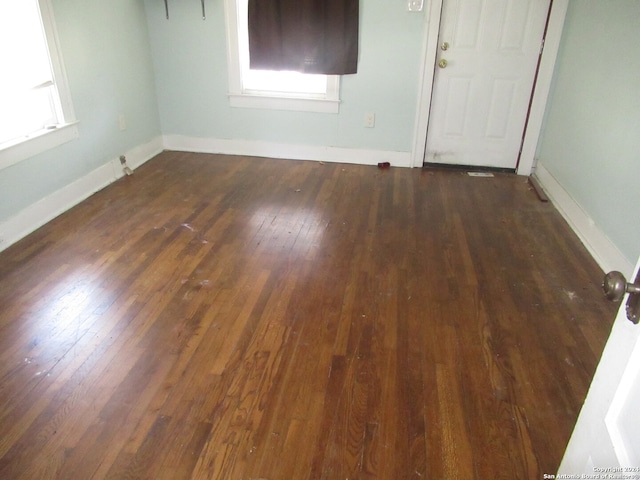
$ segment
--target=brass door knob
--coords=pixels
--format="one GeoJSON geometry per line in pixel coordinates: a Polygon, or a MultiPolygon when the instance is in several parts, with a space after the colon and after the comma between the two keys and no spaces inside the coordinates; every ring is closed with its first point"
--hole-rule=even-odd
{"type": "Polygon", "coordinates": [[[441,59],[438,64],[439,67],[443,69],[447,67],[448,63],[446,59],[441,59]]]}
{"type": "Polygon", "coordinates": [[[612,271],[605,275],[603,283],[603,288],[606,298],[612,301],[616,302],[621,300],[625,293],[629,293],[626,305],[626,311],[627,317],[632,323],[637,324],[640,322],[640,273],[636,278],[634,283],[628,283],[622,273],[618,271],[612,271]]]}
{"type": "Polygon", "coordinates": [[[621,300],[625,293],[640,293],[640,285],[628,283],[622,273],[618,271],[612,271],[605,275],[603,283],[603,288],[606,298],[612,301],[616,302],[621,300]]]}

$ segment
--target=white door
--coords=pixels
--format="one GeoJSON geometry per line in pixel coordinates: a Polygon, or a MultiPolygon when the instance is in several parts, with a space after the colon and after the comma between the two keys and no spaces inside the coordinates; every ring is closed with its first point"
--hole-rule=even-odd
{"type": "Polygon", "coordinates": [[[549,0],[445,0],[443,4],[440,23],[438,52],[427,137],[425,161],[429,163],[440,163],[515,169],[519,153],[549,8],[549,0]]]}
{"type": "MultiPolygon", "coordinates": [[[[566,475],[581,475],[577,478],[617,478],[640,478],[640,413],[637,409],[640,405],[640,325],[636,325],[627,319],[626,312],[627,295],[625,295],[591,385],[560,467],[559,473],[566,475]],[[629,476],[616,476],[620,474],[629,476]]],[[[639,258],[634,278],[636,277],[640,263],[639,258]]]]}

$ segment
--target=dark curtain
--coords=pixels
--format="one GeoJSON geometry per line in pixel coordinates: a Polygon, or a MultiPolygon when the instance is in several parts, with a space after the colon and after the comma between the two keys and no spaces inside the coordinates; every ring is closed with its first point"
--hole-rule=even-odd
{"type": "Polygon", "coordinates": [[[307,73],[335,75],[357,73],[359,0],[249,0],[248,28],[249,32],[250,68],[268,70],[289,70],[307,73]]]}

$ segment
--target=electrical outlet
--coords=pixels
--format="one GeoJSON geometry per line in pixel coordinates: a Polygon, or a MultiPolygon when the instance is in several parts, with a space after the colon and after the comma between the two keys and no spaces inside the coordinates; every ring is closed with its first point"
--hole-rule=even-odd
{"type": "Polygon", "coordinates": [[[423,0],[408,0],[408,10],[414,12],[418,12],[423,10],[423,0]]]}
{"type": "Polygon", "coordinates": [[[127,129],[126,119],[124,115],[125,114],[120,114],[118,118],[119,123],[119,127],[120,131],[123,131],[127,129]]]}
{"type": "Polygon", "coordinates": [[[374,128],[375,126],[375,113],[370,112],[365,114],[364,125],[367,128],[374,128]]]}

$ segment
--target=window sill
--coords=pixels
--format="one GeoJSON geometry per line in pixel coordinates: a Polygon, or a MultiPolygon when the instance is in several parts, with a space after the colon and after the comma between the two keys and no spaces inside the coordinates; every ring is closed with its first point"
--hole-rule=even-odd
{"type": "Polygon", "coordinates": [[[243,94],[229,94],[230,107],[244,108],[267,109],[295,111],[325,113],[331,113],[335,114],[339,113],[340,100],[302,98],[282,97],[243,94]]]}
{"type": "Polygon", "coordinates": [[[0,170],[8,167],[26,159],[79,137],[78,126],[78,122],[73,122],[61,125],[53,129],[49,130],[42,130],[25,137],[2,144],[0,144],[0,170]]]}

